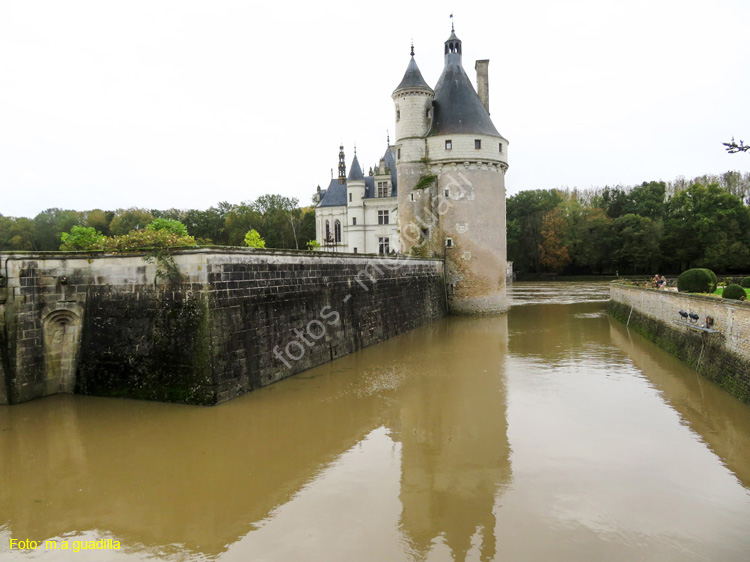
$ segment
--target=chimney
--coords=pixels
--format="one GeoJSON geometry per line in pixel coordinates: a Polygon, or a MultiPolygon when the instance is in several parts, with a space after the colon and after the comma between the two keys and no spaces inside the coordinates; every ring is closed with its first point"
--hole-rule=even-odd
{"type": "Polygon", "coordinates": [[[477,88],[479,97],[483,105],[489,114],[489,96],[488,73],[489,58],[484,60],[477,60],[475,64],[475,69],[477,73],[477,88]]]}

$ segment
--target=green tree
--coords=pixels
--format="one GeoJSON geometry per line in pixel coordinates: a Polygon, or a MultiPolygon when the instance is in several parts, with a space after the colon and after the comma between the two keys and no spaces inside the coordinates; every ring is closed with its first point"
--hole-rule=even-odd
{"type": "Polygon", "coordinates": [[[70,231],[72,226],[80,224],[81,220],[80,214],[72,210],[65,210],[57,208],[50,208],[40,213],[34,217],[33,249],[40,251],[53,251],[59,249],[61,233],[70,231]]]}
{"type": "Polygon", "coordinates": [[[302,214],[299,235],[299,239],[300,245],[303,245],[309,248],[309,241],[316,241],[316,226],[315,207],[306,207],[301,210],[302,214]]]}
{"type": "Polygon", "coordinates": [[[627,200],[624,210],[624,214],[633,214],[650,218],[656,221],[660,221],[664,219],[666,207],[665,197],[666,191],[666,184],[663,182],[643,182],[641,186],[633,188],[627,196],[627,200]]]}
{"type": "Polygon", "coordinates": [[[662,226],[660,222],[633,214],[627,214],[614,220],[613,225],[613,233],[617,240],[617,246],[612,253],[612,257],[619,271],[635,273],[651,272],[660,264],[661,260],[660,244],[662,235],[662,226]]]}
{"type": "Polygon", "coordinates": [[[106,236],[110,235],[110,223],[114,217],[115,213],[111,211],[104,211],[100,209],[95,209],[83,212],[82,214],[81,223],[84,226],[93,228],[106,236]]]}
{"type": "Polygon", "coordinates": [[[605,214],[604,210],[598,207],[581,204],[579,200],[569,200],[559,206],[567,222],[566,237],[566,245],[569,251],[573,267],[579,272],[594,273],[601,273],[612,270],[611,252],[614,246],[612,232],[612,220],[605,214]]]}
{"type": "Polygon", "coordinates": [[[716,271],[725,271],[729,269],[743,269],[750,266],[746,250],[750,243],[750,213],[739,198],[722,189],[716,183],[705,186],[701,184],[692,184],[686,189],[674,195],[668,202],[663,249],[665,255],[669,256],[673,266],[681,271],[693,267],[706,267],[716,271]]]}
{"type": "Polygon", "coordinates": [[[30,219],[23,217],[18,218],[12,217],[5,217],[0,214],[0,249],[12,251],[30,251],[34,250],[34,222],[30,219]]]}
{"type": "Polygon", "coordinates": [[[97,231],[92,227],[72,226],[70,233],[62,233],[60,250],[65,251],[77,251],[102,250],[107,239],[102,233],[97,231]]]}
{"type": "Polygon", "coordinates": [[[149,230],[164,230],[181,237],[188,237],[188,232],[187,227],[181,222],[175,219],[163,218],[155,218],[146,228],[149,230]]]}
{"type": "Polygon", "coordinates": [[[513,261],[515,270],[521,272],[540,271],[541,265],[540,259],[541,255],[540,247],[542,243],[542,223],[544,215],[563,201],[559,192],[555,190],[534,190],[532,191],[523,191],[509,198],[506,205],[507,213],[507,245],[508,259],[513,261]]]}
{"type": "Polygon", "coordinates": [[[256,248],[265,248],[266,245],[264,240],[256,230],[252,229],[246,233],[244,241],[247,247],[256,248]]]}
{"type": "Polygon", "coordinates": [[[275,248],[299,248],[299,242],[297,234],[301,221],[301,212],[298,206],[298,199],[275,194],[269,194],[258,197],[251,206],[262,216],[260,231],[270,247],[275,248]]]}
{"type": "Polygon", "coordinates": [[[115,215],[110,224],[110,231],[113,236],[122,236],[132,231],[143,229],[156,218],[148,210],[137,208],[131,208],[129,209],[118,209],[115,213],[115,215]]]}
{"type": "Polygon", "coordinates": [[[225,202],[216,207],[212,207],[206,210],[190,210],[186,212],[183,221],[188,230],[189,234],[206,244],[226,245],[230,244],[227,234],[226,221],[227,215],[233,207],[229,204],[225,202]]]}
{"type": "Polygon", "coordinates": [[[249,202],[244,202],[236,205],[226,214],[225,227],[226,235],[229,245],[236,246],[240,246],[244,244],[245,233],[253,229],[257,230],[263,234],[263,217],[249,202]]]}

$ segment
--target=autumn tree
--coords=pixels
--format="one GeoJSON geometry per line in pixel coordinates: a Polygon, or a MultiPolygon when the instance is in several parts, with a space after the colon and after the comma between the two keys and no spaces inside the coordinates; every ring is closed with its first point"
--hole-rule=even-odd
{"type": "Polygon", "coordinates": [[[541,237],[542,241],[539,246],[540,256],[540,264],[554,272],[559,272],[572,261],[567,248],[564,243],[566,232],[566,222],[559,208],[555,208],[544,215],[542,220],[541,231],[541,237]]]}

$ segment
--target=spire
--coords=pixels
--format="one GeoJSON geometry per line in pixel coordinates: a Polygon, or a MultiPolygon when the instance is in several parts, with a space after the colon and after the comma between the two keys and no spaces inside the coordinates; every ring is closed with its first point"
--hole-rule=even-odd
{"type": "Polygon", "coordinates": [[[346,179],[346,169],[345,160],[344,149],[343,145],[340,145],[339,159],[338,166],[338,182],[341,186],[345,183],[346,179]]]}
{"type": "Polygon", "coordinates": [[[414,58],[414,47],[412,41],[411,50],[411,58],[403,78],[400,83],[394,91],[394,93],[400,90],[406,89],[413,90],[413,89],[432,92],[432,90],[423,78],[414,58]]]}
{"type": "Polygon", "coordinates": [[[364,180],[364,176],[363,172],[356,155],[356,148],[355,153],[351,166],[349,174],[347,181],[364,180]]]}

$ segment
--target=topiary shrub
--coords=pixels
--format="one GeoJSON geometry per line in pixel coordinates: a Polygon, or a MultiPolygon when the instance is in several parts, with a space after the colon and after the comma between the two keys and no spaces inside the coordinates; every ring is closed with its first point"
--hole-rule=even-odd
{"type": "Polygon", "coordinates": [[[726,299],[733,299],[737,300],[746,299],[746,294],[745,290],[742,286],[735,284],[730,284],[725,287],[721,296],[726,299]]]}
{"type": "Polygon", "coordinates": [[[681,292],[705,293],[714,292],[711,288],[714,283],[711,277],[707,272],[707,270],[695,268],[687,270],[678,277],[677,283],[678,291],[681,292]]]}
{"type": "Polygon", "coordinates": [[[712,293],[715,292],[718,286],[718,279],[716,275],[712,270],[705,268],[699,268],[706,272],[709,276],[710,277],[712,282],[710,290],[706,292],[712,293]]]}
{"type": "Polygon", "coordinates": [[[740,281],[740,285],[745,288],[750,288],[750,277],[745,277],[740,281]]]}

